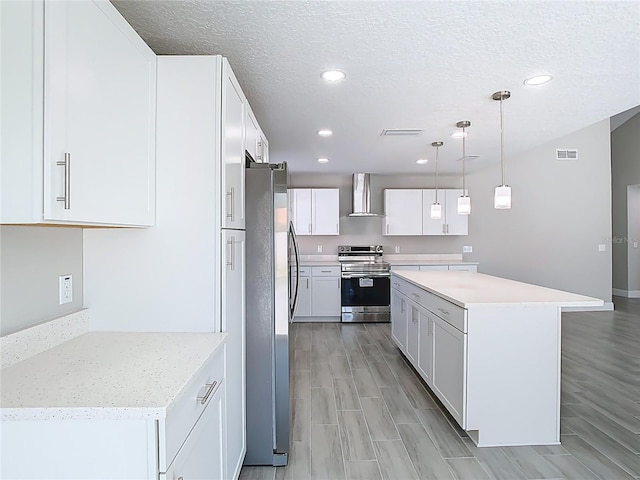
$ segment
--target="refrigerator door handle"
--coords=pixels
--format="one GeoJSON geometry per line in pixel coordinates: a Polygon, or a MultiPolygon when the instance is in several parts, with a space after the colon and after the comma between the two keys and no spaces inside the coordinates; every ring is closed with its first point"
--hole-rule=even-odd
{"type": "Polygon", "coordinates": [[[290,222],[289,231],[294,249],[295,261],[295,266],[296,276],[295,289],[290,310],[291,315],[290,316],[291,320],[293,320],[294,314],[297,304],[299,289],[299,279],[300,281],[299,266],[300,263],[299,258],[299,253],[295,231],[295,229],[292,222],[290,222]]]}

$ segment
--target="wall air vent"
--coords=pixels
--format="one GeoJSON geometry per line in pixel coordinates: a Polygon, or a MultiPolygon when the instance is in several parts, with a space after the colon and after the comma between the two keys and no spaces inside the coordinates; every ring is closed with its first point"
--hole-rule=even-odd
{"type": "Polygon", "coordinates": [[[415,136],[420,135],[423,131],[422,129],[414,128],[409,128],[407,129],[384,129],[381,134],[381,136],[415,136]]]}
{"type": "Polygon", "coordinates": [[[578,158],[578,153],[577,149],[556,149],[556,160],[577,160],[578,158]]]}

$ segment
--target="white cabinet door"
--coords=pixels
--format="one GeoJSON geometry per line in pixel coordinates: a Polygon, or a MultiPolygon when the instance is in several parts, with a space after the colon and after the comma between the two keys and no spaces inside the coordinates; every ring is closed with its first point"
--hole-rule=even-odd
{"type": "Polygon", "coordinates": [[[417,368],[428,385],[432,387],[433,377],[433,321],[430,312],[420,307],[419,312],[419,335],[418,358],[417,368]]]}
{"type": "Polygon", "coordinates": [[[407,356],[411,363],[415,366],[418,364],[418,352],[419,340],[418,336],[419,332],[419,319],[420,315],[418,306],[412,302],[409,305],[409,312],[407,324],[407,356]]]}
{"type": "MultiPolygon", "coordinates": [[[[298,317],[307,317],[311,315],[311,282],[310,277],[306,276],[304,277],[300,277],[296,307],[294,314],[294,320],[305,321],[298,317]]],[[[295,277],[293,280],[295,287],[295,277]]]]}
{"type": "Polygon", "coordinates": [[[423,200],[422,215],[422,235],[442,235],[446,233],[445,231],[446,205],[445,190],[439,189],[438,192],[438,203],[440,203],[442,210],[441,218],[436,220],[431,219],[431,207],[436,199],[436,193],[435,189],[426,189],[422,191],[423,200]]]}
{"type": "Polygon", "coordinates": [[[269,146],[268,141],[263,133],[260,129],[258,136],[257,157],[256,161],[264,163],[269,163],[269,146]]]}
{"type": "Polygon", "coordinates": [[[312,285],[311,294],[311,316],[341,316],[341,279],[338,277],[312,277],[311,281],[312,285]]]}
{"type": "Polygon", "coordinates": [[[44,97],[44,220],[49,221],[127,225],[153,225],[155,221],[155,127],[156,57],[109,2],[88,2],[59,1],[45,2],[44,97]]]}
{"type": "Polygon", "coordinates": [[[404,352],[406,352],[407,340],[407,323],[408,319],[407,308],[407,303],[405,297],[400,294],[397,290],[393,289],[391,295],[391,317],[392,337],[400,349],[404,352]]]}
{"type": "Polygon", "coordinates": [[[339,235],[339,189],[312,189],[312,234],[317,235],[339,235]]]}
{"type": "Polygon", "coordinates": [[[293,195],[293,219],[295,230],[297,235],[312,235],[312,193],[311,189],[292,189],[293,195]]]}
{"type": "Polygon", "coordinates": [[[422,235],[422,190],[416,189],[386,189],[384,192],[384,198],[385,218],[383,235],[422,235]]]}
{"type": "Polygon", "coordinates": [[[212,480],[223,480],[229,478],[225,463],[225,434],[227,430],[224,419],[226,402],[224,380],[217,390],[182,446],[172,464],[164,476],[160,475],[160,479],[175,480],[203,479],[212,480]]]}
{"type": "Polygon", "coordinates": [[[465,369],[466,335],[435,315],[431,317],[434,321],[433,329],[434,341],[433,386],[434,391],[455,419],[462,425],[463,419],[465,369]]]}
{"type": "Polygon", "coordinates": [[[224,57],[222,67],[222,122],[221,129],[222,187],[221,191],[222,219],[222,228],[243,229],[245,224],[244,215],[244,187],[245,161],[243,133],[244,119],[244,96],[227,60],[224,57]]]}
{"type": "Polygon", "coordinates": [[[445,212],[445,220],[446,224],[445,227],[447,235],[468,235],[468,215],[457,215],[457,204],[458,198],[462,195],[463,191],[462,189],[445,189],[446,203],[444,208],[445,212]]]}
{"type": "Polygon", "coordinates": [[[416,271],[420,270],[420,267],[416,265],[394,265],[396,266],[391,266],[391,271],[398,271],[405,270],[412,271],[416,271]]]}
{"type": "Polygon", "coordinates": [[[250,154],[254,161],[259,162],[257,149],[258,141],[259,129],[257,121],[254,116],[248,104],[246,106],[245,129],[245,150],[250,154]]]}
{"type": "Polygon", "coordinates": [[[223,259],[222,300],[222,331],[227,333],[227,364],[226,389],[228,398],[227,411],[227,466],[231,475],[240,470],[246,449],[246,422],[245,411],[246,399],[245,382],[246,374],[245,351],[246,346],[245,333],[245,232],[224,230],[222,233],[223,259]]]}

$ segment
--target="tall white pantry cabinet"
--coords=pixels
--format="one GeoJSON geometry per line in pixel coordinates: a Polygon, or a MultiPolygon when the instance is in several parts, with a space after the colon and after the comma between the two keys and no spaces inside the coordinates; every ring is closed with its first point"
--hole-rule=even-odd
{"type": "Polygon", "coordinates": [[[84,234],[85,303],[91,310],[92,328],[100,330],[190,331],[199,332],[223,331],[227,333],[226,385],[226,430],[225,479],[238,478],[246,450],[245,387],[245,312],[244,175],[245,161],[244,126],[246,99],[226,59],[220,56],[158,56],[157,97],[157,219],[155,228],[123,231],[87,229],[84,234]],[[112,281],[119,271],[126,272],[115,285],[112,281]]]}

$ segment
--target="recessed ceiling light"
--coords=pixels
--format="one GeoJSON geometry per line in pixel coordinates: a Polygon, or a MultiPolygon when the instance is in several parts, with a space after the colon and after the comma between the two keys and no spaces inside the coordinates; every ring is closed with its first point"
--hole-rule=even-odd
{"type": "Polygon", "coordinates": [[[325,81],[332,82],[338,82],[342,80],[347,76],[344,72],[337,70],[329,70],[322,73],[321,76],[325,81]]]}
{"type": "Polygon", "coordinates": [[[465,137],[467,134],[466,132],[458,131],[457,131],[451,134],[452,139],[453,138],[457,138],[457,139],[465,137]]]}
{"type": "Polygon", "coordinates": [[[524,81],[524,85],[529,86],[539,86],[547,83],[547,82],[551,81],[553,77],[550,75],[545,75],[547,74],[543,75],[540,75],[529,78],[524,81]]]}
{"type": "Polygon", "coordinates": [[[323,163],[321,164],[327,163],[330,161],[326,158],[318,158],[317,161],[319,163],[323,163]]]}
{"type": "Polygon", "coordinates": [[[419,159],[415,161],[417,162],[415,163],[422,165],[426,164],[428,163],[428,159],[419,159]]]}
{"type": "Polygon", "coordinates": [[[333,134],[332,130],[328,129],[320,129],[322,130],[318,130],[317,133],[319,136],[326,137],[330,136],[333,134]]]}

